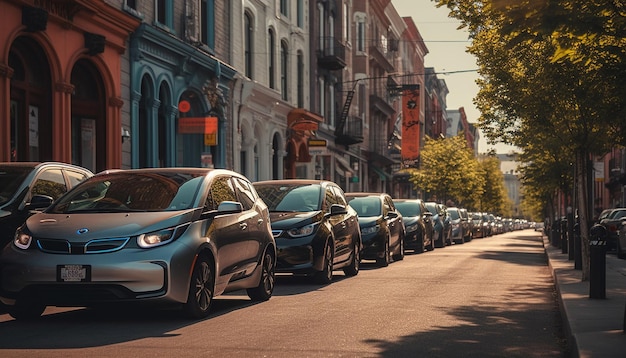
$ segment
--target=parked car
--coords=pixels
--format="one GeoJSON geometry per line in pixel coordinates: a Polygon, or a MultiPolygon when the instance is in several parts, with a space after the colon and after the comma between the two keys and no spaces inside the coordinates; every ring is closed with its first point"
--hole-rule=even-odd
{"type": "Polygon", "coordinates": [[[287,179],[257,182],[253,183],[259,194],[269,208],[272,229],[277,245],[277,272],[311,276],[319,284],[329,284],[332,280],[334,270],[342,269],[345,275],[354,276],[358,274],[362,244],[357,212],[347,203],[343,190],[334,182],[322,180],[309,180],[287,179]]]}
{"type": "Polygon", "coordinates": [[[275,242],[272,236],[268,209],[246,177],[230,170],[198,168],[151,168],[106,171],[89,178],[57,200],[44,212],[33,215],[17,231],[13,243],[5,247],[0,258],[0,272],[3,276],[0,299],[9,306],[9,313],[17,319],[38,317],[47,306],[97,306],[110,303],[132,302],[170,304],[182,307],[185,314],[193,318],[207,317],[213,298],[227,292],[245,289],[252,300],[267,301],[273,293],[276,256],[275,242]]]}
{"type": "Polygon", "coordinates": [[[465,235],[464,238],[465,242],[471,241],[473,238],[473,222],[471,219],[470,213],[464,208],[459,208],[459,212],[462,220],[462,224],[464,227],[464,231],[465,235]]]}
{"type": "Polygon", "coordinates": [[[425,203],[420,199],[394,199],[393,201],[398,211],[402,214],[406,232],[405,237],[405,249],[411,249],[416,253],[421,253],[427,250],[431,251],[435,249],[433,235],[434,229],[433,225],[432,214],[426,207],[425,203]]]}
{"type": "Polygon", "coordinates": [[[405,239],[405,227],[401,213],[397,210],[390,195],[383,193],[360,193],[353,192],[345,194],[349,205],[357,212],[359,225],[361,232],[362,242],[361,259],[370,260],[375,260],[379,266],[384,267],[388,266],[391,261],[399,261],[404,259],[405,251],[404,241],[405,239]]]}
{"type": "Polygon", "coordinates": [[[69,164],[57,162],[2,162],[0,166],[0,248],[11,242],[18,227],[24,223],[29,216],[36,212],[44,209],[74,186],[94,175],[87,169],[69,164]]]}
{"type": "Polygon", "coordinates": [[[460,213],[459,208],[453,207],[448,208],[448,213],[450,216],[450,222],[452,226],[452,241],[456,244],[461,244],[465,243],[465,231],[467,230],[467,226],[463,223],[463,219],[460,213]]]}
{"type": "Polygon", "coordinates": [[[622,259],[626,259],[626,220],[623,220],[620,226],[616,243],[616,253],[618,258],[622,259]]]}
{"type": "Polygon", "coordinates": [[[615,208],[603,219],[599,223],[605,227],[607,231],[607,246],[608,250],[613,250],[617,249],[617,243],[618,233],[621,226],[623,220],[626,219],[626,208],[615,208]]]}
{"type": "Polygon", "coordinates": [[[433,214],[432,220],[433,220],[435,247],[442,248],[446,246],[451,244],[451,231],[450,220],[444,205],[433,202],[426,202],[425,204],[427,209],[433,214]]]}
{"type": "Polygon", "coordinates": [[[489,226],[488,222],[483,213],[478,212],[471,213],[472,227],[472,233],[473,238],[483,238],[488,236],[489,226]]]}

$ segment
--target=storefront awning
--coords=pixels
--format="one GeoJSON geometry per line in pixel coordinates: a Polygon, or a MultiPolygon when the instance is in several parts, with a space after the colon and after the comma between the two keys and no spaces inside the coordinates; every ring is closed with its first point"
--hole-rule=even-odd
{"type": "Polygon", "coordinates": [[[379,177],[382,181],[390,181],[391,179],[391,175],[378,168],[374,166],[370,166],[379,177]]]}
{"type": "Polygon", "coordinates": [[[352,175],[352,169],[348,160],[340,156],[334,156],[336,165],[335,166],[335,171],[337,172],[341,175],[345,177],[351,177],[352,175]]]}
{"type": "Polygon", "coordinates": [[[289,128],[296,131],[313,131],[318,129],[318,124],[323,122],[323,118],[315,113],[310,112],[303,108],[297,108],[290,111],[287,116],[287,123],[289,128]]]}

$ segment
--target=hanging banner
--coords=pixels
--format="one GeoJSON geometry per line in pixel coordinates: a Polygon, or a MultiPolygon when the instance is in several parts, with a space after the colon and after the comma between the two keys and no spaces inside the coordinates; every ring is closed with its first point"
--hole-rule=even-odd
{"type": "Polygon", "coordinates": [[[402,96],[402,137],[401,156],[404,167],[410,167],[416,165],[419,157],[420,141],[420,121],[419,117],[420,111],[419,105],[420,101],[419,94],[419,89],[415,90],[404,90],[402,96]]]}

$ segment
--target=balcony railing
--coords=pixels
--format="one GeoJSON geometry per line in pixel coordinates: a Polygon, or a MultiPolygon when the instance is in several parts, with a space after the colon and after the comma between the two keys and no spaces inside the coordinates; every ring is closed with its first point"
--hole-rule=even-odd
{"type": "Polygon", "coordinates": [[[338,70],[346,68],[345,45],[334,37],[320,37],[318,44],[317,55],[318,65],[322,68],[329,70],[338,70]]]}
{"type": "Polygon", "coordinates": [[[346,119],[342,132],[336,132],[335,135],[336,136],[335,141],[336,144],[347,145],[345,146],[361,143],[364,141],[363,130],[363,120],[359,117],[354,116],[350,116],[346,119]]]}

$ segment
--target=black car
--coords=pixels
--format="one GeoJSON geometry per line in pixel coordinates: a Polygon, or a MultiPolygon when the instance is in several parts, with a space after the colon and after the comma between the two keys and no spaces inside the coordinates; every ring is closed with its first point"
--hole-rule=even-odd
{"type": "Polygon", "coordinates": [[[405,248],[414,250],[415,253],[421,253],[427,250],[431,251],[435,249],[433,234],[434,230],[433,226],[432,213],[426,207],[424,203],[421,199],[393,199],[394,203],[398,211],[402,214],[406,232],[405,237],[405,248]]]}
{"type": "Polygon", "coordinates": [[[392,259],[397,262],[404,258],[404,245],[405,229],[402,216],[396,208],[390,195],[383,193],[362,193],[353,192],[345,194],[350,206],[354,208],[358,214],[358,220],[361,232],[363,247],[361,254],[361,259],[371,260],[375,260],[379,266],[384,267],[388,266],[392,259]]]}
{"type": "Polygon", "coordinates": [[[270,212],[272,230],[276,241],[278,253],[277,257],[276,272],[310,276],[319,284],[329,284],[332,280],[334,270],[343,269],[344,275],[353,276],[359,273],[360,255],[362,244],[357,213],[347,202],[343,190],[334,182],[322,180],[309,180],[287,179],[257,182],[253,183],[260,196],[267,205],[270,212]]]}
{"type": "Polygon", "coordinates": [[[0,166],[0,249],[12,240],[18,227],[24,223],[28,217],[38,210],[41,211],[73,187],[94,174],[87,169],[69,164],[57,162],[2,162],[0,166]]]}

